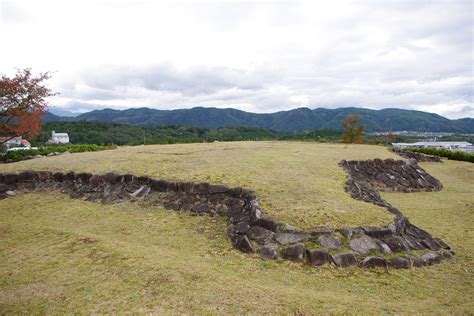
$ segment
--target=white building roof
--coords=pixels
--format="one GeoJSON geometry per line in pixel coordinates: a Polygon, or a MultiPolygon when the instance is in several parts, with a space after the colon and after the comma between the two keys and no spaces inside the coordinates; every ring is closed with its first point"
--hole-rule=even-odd
{"type": "Polygon", "coordinates": [[[460,142],[425,142],[405,143],[392,143],[393,146],[400,147],[416,146],[427,147],[463,147],[472,146],[472,144],[468,142],[462,141],[460,142]]]}

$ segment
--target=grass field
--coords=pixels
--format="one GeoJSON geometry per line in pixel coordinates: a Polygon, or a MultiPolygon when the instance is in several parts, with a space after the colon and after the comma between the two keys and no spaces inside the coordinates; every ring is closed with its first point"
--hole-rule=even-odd
{"type": "MultiPolygon", "coordinates": [[[[448,161],[442,164],[424,163],[423,167],[444,184],[441,192],[405,194],[387,193],[382,196],[401,209],[413,223],[448,242],[458,254],[453,259],[433,267],[403,271],[365,271],[357,268],[337,269],[331,266],[313,268],[284,261],[266,261],[234,251],[226,238],[223,219],[193,216],[135,204],[105,205],[70,199],[60,193],[30,193],[0,201],[0,313],[105,313],[118,312],[193,313],[289,313],[316,314],[325,312],[342,313],[474,313],[474,279],[474,251],[472,227],[474,223],[474,164],[448,161]]],[[[382,147],[357,145],[268,142],[240,142],[203,144],[126,147],[111,151],[75,154],[33,160],[0,166],[0,172],[29,169],[42,170],[72,170],[99,173],[113,171],[147,175],[165,179],[203,181],[248,187],[257,191],[266,212],[277,219],[305,228],[321,225],[337,226],[387,223],[392,217],[385,210],[350,198],[343,188],[346,173],[336,165],[342,159],[398,158],[382,147]]]]}

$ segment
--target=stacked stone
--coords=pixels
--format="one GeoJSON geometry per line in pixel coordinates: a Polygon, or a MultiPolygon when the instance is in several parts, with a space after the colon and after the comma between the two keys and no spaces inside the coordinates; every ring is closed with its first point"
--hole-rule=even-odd
{"type": "Polygon", "coordinates": [[[389,150],[394,153],[406,159],[414,159],[419,162],[437,162],[441,163],[442,161],[441,157],[419,153],[407,151],[395,148],[390,148],[389,150]]]}
{"type": "Polygon", "coordinates": [[[370,202],[382,202],[376,191],[379,190],[389,192],[405,192],[438,191],[442,189],[442,184],[420,167],[414,159],[404,160],[398,160],[388,159],[384,160],[378,159],[373,160],[359,161],[350,161],[342,160],[340,164],[349,174],[346,186],[347,191],[352,193],[352,197],[370,202]]]}
{"type": "MultiPolygon", "coordinates": [[[[227,231],[229,240],[236,249],[246,253],[256,253],[266,259],[285,259],[317,266],[330,263],[340,267],[359,265],[365,267],[381,267],[408,268],[415,266],[431,265],[451,256],[448,246],[439,239],[432,238],[430,234],[411,224],[399,213],[394,222],[385,227],[368,227],[346,228],[336,230],[324,227],[318,227],[306,232],[287,224],[278,222],[264,215],[255,192],[239,187],[232,188],[222,185],[211,185],[207,183],[177,182],[140,177],[129,174],[108,173],[103,175],[94,175],[90,173],[60,172],[54,173],[46,171],[25,171],[18,173],[0,174],[0,199],[12,195],[16,192],[26,192],[36,190],[59,190],[73,198],[106,203],[119,203],[125,200],[136,201],[146,201],[172,210],[188,212],[194,215],[220,215],[226,217],[228,225],[227,231]],[[412,254],[413,250],[427,252],[419,256],[412,254]]],[[[361,190],[367,200],[382,201],[370,181],[365,182],[357,175],[355,180],[351,178],[351,184],[361,190]]],[[[368,170],[360,164],[343,161],[342,166],[354,166],[353,170],[368,170]]],[[[366,171],[361,174],[370,174],[366,171]]]]}

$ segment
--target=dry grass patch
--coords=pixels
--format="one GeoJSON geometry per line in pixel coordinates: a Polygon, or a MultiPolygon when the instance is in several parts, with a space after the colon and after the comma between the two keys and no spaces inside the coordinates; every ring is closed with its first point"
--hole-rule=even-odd
{"type": "Polygon", "coordinates": [[[226,143],[159,145],[125,147],[111,151],[91,152],[30,160],[1,166],[0,172],[32,169],[39,170],[66,171],[70,170],[103,173],[113,171],[143,175],[172,180],[218,183],[234,186],[242,186],[255,190],[261,200],[261,204],[266,213],[281,221],[304,228],[309,228],[322,225],[333,226],[384,225],[393,218],[384,208],[352,199],[349,195],[344,193],[345,171],[337,165],[341,159],[398,158],[383,147],[363,145],[326,144],[291,142],[230,142],[226,143]]]}

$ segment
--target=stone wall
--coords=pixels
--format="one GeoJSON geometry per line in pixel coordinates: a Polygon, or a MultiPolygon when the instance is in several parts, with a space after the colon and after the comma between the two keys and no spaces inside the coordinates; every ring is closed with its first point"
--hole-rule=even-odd
{"type": "Polygon", "coordinates": [[[407,151],[401,149],[395,148],[391,148],[388,150],[406,159],[414,159],[419,162],[440,162],[441,164],[442,160],[441,157],[419,153],[407,151]]]}
{"type": "MultiPolygon", "coordinates": [[[[309,264],[315,266],[331,264],[341,267],[358,265],[362,267],[403,268],[418,267],[435,264],[454,255],[447,244],[412,224],[397,209],[395,221],[381,228],[368,226],[336,229],[320,227],[305,231],[265,216],[260,208],[257,195],[253,191],[238,187],[231,188],[223,185],[212,185],[207,183],[175,182],[125,174],[108,173],[103,175],[93,175],[89,173],[53,173],[45,171],[25,171],[18,173],[0,174],[0,199],[15,195],[19,193],[38,190],[59,190],[72,198],[105,203],[119,203],[126,200],[132,201],[141,201],[173,210],[188,212],[194,215],[224,216],[227,221],[227,235],[234,248],[246,253],[255,253],[266,259],[285,259],[309,264]]],[[[440,183],[432,179],[412,162],[405,169],[403,164],[394,161],[360,162],[344,161],[340,163],[349,173],[346,189],[353,197],[387,207],[389,211],[392,207],[380,198],[377,189],[391,188],[404,188],[404,192],[428,189],[432,190],[440,188],[440,183]],[[397,178],[396,185],[383,177],[372,174],[372,164],[375,171],[400,176],[405,179],[405,174],[398,169],[405,170],[417,182],[399,183],[397,178]],[[425,182],[418,182],[420,178],[425,182]]]]}

